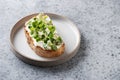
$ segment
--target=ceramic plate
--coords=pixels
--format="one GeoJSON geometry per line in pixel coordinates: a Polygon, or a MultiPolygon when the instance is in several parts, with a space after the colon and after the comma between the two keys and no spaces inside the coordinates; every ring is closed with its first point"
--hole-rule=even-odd
{"type": "Polygon", "coordinates": [[[56,27],[57,31],[61,37],[62,37],[64,42],[65,42],[65,50],[64,54],[58,57],[52,58],[47,58],[41,57],[35,54],[33,50],[30,48],[28,44],[25,36],[23,27],[26,21],[33,17],[34,15],[35,17],[38,13],[30,15],[29,15],[23,18],[16,23],[12,29],[10,35],[10,43],[12,50],[17,57],[23,61],[29,64],[35,65],[38,66],[52,66],[60,64],[65,62],[74,56],[78,50],[80,45],[80,33],[79,31],[73,22],[72,22],[67,18],[57,14],[49,13],[44,13],[46,14],[52,19],[53,23],[56,27]]]}

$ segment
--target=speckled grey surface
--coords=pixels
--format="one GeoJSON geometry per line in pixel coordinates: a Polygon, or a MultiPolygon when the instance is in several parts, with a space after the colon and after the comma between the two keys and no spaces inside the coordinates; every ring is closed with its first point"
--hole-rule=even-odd
{"type": "Polygon", "coordinates": [[[0,80],[120,80],[120,0],[0,0],[0,80]],[[81,32],[81,39],[82,39],[81,43],[81,47],[78,52],[76,56],[66,63],[63,64],[58,66],[46,68],[37,67],[29,65],[24,63],[14,56],[9,47],[9,34],[10,30],[15,23],[20,19],[25,16],[37,12],[47,12],[58,13],[58,14],[66,16],[72,20],[79,28],[81,32]]]}

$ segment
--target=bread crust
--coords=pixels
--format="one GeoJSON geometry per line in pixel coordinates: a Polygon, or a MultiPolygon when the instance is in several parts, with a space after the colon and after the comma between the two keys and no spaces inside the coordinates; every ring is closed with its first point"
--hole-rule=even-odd
{"type": "Polygon", "coordinates": [[[65,50],[65,44],[63,43],[59,49],[55,50],[45,50],[39,46],[35,46],[32,39],[29,34],[29,33],[25,28],[27,26],[24,26],[24,29],[25,35],[27,39],[27,42],[32,50],[38,55],[44,57],[50,58],[55,57],[57,57],[63,54],[65,50]]]}

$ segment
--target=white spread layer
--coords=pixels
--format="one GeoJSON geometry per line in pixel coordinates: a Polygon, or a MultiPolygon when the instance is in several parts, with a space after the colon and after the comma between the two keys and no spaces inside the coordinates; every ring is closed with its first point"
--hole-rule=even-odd
{"type": "MultiPolygon", "coordinates": [[[[39,46],[43,48],[44,49],[44,42],[42,41],[38,41],[38,42],[34,39],[30,33],[30,29],[27,27],[30,26],[26,24],[30,21],[34,21],[34,18],[33,20],[34,17],[32,18],[28,21],[25,23],[25,27],[26,25],[25,29],[29,32],[29,34],[32,39],[35,46],[39,46]]],[[[63,43],[59,44],[61,45],[56,45],[57,49],[59,49],[61,47],[63,43]]],[[[56,29],[55,32],[53,33],[55,33],[54,37],[55,39],[57,35],[58,36],[56,29]]],[[[50,50],[52,48],[48,46],[48,44],[45,45],[47,48],[48,49],[50,50]]],[[[48,21],[52,21],[51,20],[49,17],[45,19],[48,21]]],[[[50,32],[48,28],[47,27],[46,31],[48,34],[50,32]]],[[[38,32],[40,36],[41,35],[45,33],[42,32],[38,32]]],[[[37,16],[35,17],[37,18],[39,17],[37,16]]]]}

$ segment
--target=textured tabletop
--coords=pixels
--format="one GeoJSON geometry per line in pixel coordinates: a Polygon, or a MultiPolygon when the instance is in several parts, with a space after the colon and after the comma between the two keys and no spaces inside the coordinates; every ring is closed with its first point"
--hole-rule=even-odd
{"type": "Polygon", "coordinates": [[[0,0],[0,80],[120,80],[120,0],[0,0]],[[76,24],[79,29],[81,33],[81,46],[76,56],[64,64],[53,67],[49,67],[45,68],[32,66],[25,63],[20,60],[16,57],[14,55],[11,51],[9,47],[9,36],[10,30],[16,22],[20,19],[25,16],[37,12],[48,12],[55,13],[66,16],[70,19],[76,24]]]}

